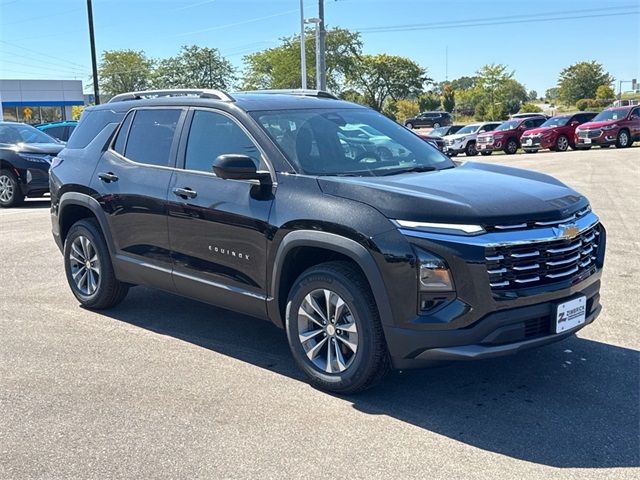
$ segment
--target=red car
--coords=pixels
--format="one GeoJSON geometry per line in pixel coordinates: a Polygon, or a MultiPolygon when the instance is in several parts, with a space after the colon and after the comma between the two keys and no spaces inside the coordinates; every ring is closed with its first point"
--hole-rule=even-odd
{"type": "Polygon", "coordinates": [[[602,147],[607,147],[614,144],[618,148],[630,147],[634,141],[640,140],[640,106],[628,106],[626,107],[612,107],[602,111],[589,122],[578,127],[575,132],[575,143],[577,148],[589,148],[594,145],[598,145],[602,147]]]}
{"type": "Polygon", "coordinates": [[[573,114],[556,116],[549,119],[537,128],[525,131],[519,140],[525,153],[534,153],[541,149],[547,149],[561,152],[566,151],[569,147],[575,148],[574,138],[576,128],[580,125],[590,121],[597,115],[593,112],[582,112],[573,114]]]}
{"type": "Polygon", "coordinates": [[[527,130],[539,127],[548,119],[542,115],[537,117],[511,119],[504,122],[492,131],[478,134],[476,141],[476,149],[483,155],[489,155],[495,150],[503,150],[508,154],[515,154],[520,146],[520,136],[527,130]]]}

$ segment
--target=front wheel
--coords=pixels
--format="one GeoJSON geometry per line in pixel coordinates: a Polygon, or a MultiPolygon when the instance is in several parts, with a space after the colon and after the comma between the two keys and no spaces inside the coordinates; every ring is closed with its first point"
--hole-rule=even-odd
{"type": "Polygon", "coordinates": [[[0,170],[0,207],[7,208],[15,207],[21,204],[24,200],[24,196],[21,191],[19,183],[15,174],[9,170],[0,170]]]}
{"type": "Polygon", "coordinates": [[[568,138],[564,135],[560,135],[557,139],[555,145],[555,150],[559,152],[564,152],[568,150],[569,146],[569,142],[568,138]]]}
{"type": "Polygon", "coordinates": [[[616,142],[616,148],[625,148],[630,146],[630,136],[628,131],[626,130],[621,130],[618,134],[616,142]]]}
{"type": "Polygon", "coordinates": [[[112,307],[120,303],[125,297],[128,291],[128,285],[116,280],[107,245],[97,223],[93,220],[84,219],[79,221],[72,226],[66,238],[64,248],[64,262],[67,279],[73,293],[82,306],[91,309],[104,309],[112,307]]]}
{"type": "Polygon", "coordinates": [[[405,125],[405,127],[409,129],[413,129],[414,127],[413,123],[409,122],[408,121],[405,125]]]}
{"type": "Polygon", "coordinates": [[[518,144],[516,140],[514,139],[509,139],[506,144],[504,149],[505,153],[510,155],[516,153],[518,149],[518,144]]]}
{"type": "Polygon", "coordinates": [[[390,368],[390,361],[376,304],[366,279],[355,267],[348,263],[339,261],[321,264],[306,270],[296,281],[289,294],[286,312],[286,331],[290,348],[297,366],[307,375],[311,384],[321,389],[337,393],[347,394],[365,390],[380,381],[390,368]]]}
{"type": "Polygon", "coordinates": [[[476,156],[478,153],[475,142],[473,141],[469,141],[466,146],[465,151],[466,156],[476,156]]]}

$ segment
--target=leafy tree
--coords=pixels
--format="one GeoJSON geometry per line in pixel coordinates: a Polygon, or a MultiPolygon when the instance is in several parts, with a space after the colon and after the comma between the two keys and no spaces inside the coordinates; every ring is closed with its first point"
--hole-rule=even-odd
{"type": "Polygon", "coordinates": [[[417,101],[413,100],[398,100],[395,104],[395,117],[400,123],[404,123],[405,120],[409,118],[414,117],[419,113],[419,106],[417,101]]]}
{"type": "Polygon", "coordinates": [[[424,85],[428,80],[424,69],[408,58],[383,54],[376,55],[361,55],[346,72],[346,83],[362,93],[367,104],[378,111],[382,111],[385,101],[389,99],[396,101],[400,99],[415,97],[420,93],[424,85]]]}
{"type": "Polygon", "coordinates": [[[235,69],[229,61],[222,57],[217,49],[193,45],[182,47],[178,55],[160,61],[154,75],[154,85],[158,88],[214,88],[227,89],[231,87],[235,79],[235,69]]]}
{"type": "Polygon", "coordinates": [[[560,99],[567,104],[574,104],[577,100],[585,98],[594,98],[598,87],[602,85],[608,85],[612,83],[614,79],[604,70],[602,65],[594,61],[589,62],[580,62],[572,65],[562,70],[558,82],[560,99]]]}
{"type": "Polygon", "coordinates": [[[522,104],[519,110],[519,112],[524,113],[538,113],[543,111],[541,108],[536,105],[532,103],[526,103],[522,104]]]}
{"type": "Polygon", "coordinates": [[[477,72],[478,82],[477,86],[482,90],[485,96],[485,114],[483,119],[488,119],[495,120],[503,117],[504,103],[507,99],[506,96],[510,93],[509,90],[513,89],[514,85],[507,85],[513,76],[513,72],[507,74],[507,69],[505,65],[499,64],[490,64],[484,66],[477,72]]]}
{"type": "Polygon", "coordinates": [[[532,101],[536,101],[538,97],[538,95],[536,91],[534,90],[532,90],[528,92],[528,96],[527,100],[532,101]]]}
{"type": "Polygon", "coordinates": [[[422,92],[418,97],[419,111],[429,111],[436,110],[440,105],[440,100],[438,96],[432,92],[422,92]]]}
{"type": "Polygon", "coordinates": [[[457,79],[452,80],[450,83],[452,87],[455,91],[468,90],[473,88],[477,85],[478,81],[477,77],[473,76],[473,77],[464,76],[457,79]]]}
{"type": "Polygon", "coordinates": [[[452,113],[455,107],[455,92],[451,84],[446,84],[443,89],[442,100],[442,106],[443,110],[452,113]]]}
{"type": "MultiPolygon", "coordinates": [[[[300,53],[300,35],[295,35],[290,37],[282,38],[279,46],[251,54],[244,57],[245,68],[243,88],[248,89],[291,88],[301,88],[300,53]]],[[[338,93],[344,89],[346,71],[350,69],[363,48],[359,33],[340,28],[334,28],[327,31],[326,40],[327,89],[338,93]]],[[[316,84],[315,51],[315,38],[313,29],[309,29],[305,38],[305,49],[307,60],[307,83],[309,88],[315,88],[316,84]]]]}
{"type": "Polygon", "coordinates": [[[559,98],[559,88],[557,87],[554,87],[547,89],[545,93],[545,99],[550,102],[554,102],[558,100],[559,98]]]}
{"type": "Polygon", "coordinates": [[[596,93],[595,98],[601,100],[610,100],[615,98],[615,93],[613,89],[608,85],[601,85],[596,89],[596,93]]]}
{"type": "Polygon", "coordinates": [[[99,69],[99,82],[101,93],[112,96],[121,93],[131,91],[144,90],[150,86],[153,69],[154,65],[154,61],[146,56],[143,51],[125,50],[107,50],[102,53],[99,69]]]}

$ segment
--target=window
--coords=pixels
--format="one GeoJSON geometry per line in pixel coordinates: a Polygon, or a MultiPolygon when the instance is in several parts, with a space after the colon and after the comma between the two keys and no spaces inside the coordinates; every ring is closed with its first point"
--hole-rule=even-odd
{"type": "Polygon", "coordinates": [[[66,148],[77,149],[85,148],[108,124],[120,122],[125,113],[108,110],[85,110],[82,115],[79,125],[67,144],[66,148]]]}
{"type": "Polygon", "coordinates": [[[149,109],[147,110],[138,110],[130,127],[126,145],[125,156],[133,161],[150,165],[163,166],[169,166],[170,152],[177,124],[182,112],[180,109],[149,109]]]}
{"type": "Polygon", "coordinates": [[[219,156],[225,154],[244,154],[259,162],[260,154],[256,146],[238,124],[225,115],[209,111],[197,110],[194,114],[189,133],[185,157],[185,169],[198,171],[211,172],[214,160],[219,156]]]}
{"type": "Polygon", "coordinates": [[[631,113],[630,117],[631,116],[633,116],[640,117],[640,108],[635,108],[631,113]]]}
{"type": "Polygon", "coordinates": [[[65,136],[66,132],[66,126],[56,126],[58,127],[53,127],[45,129],[44,131],[49,135],[60,140],[66,140],[65,136]]]}
{"type": "Polygon", "coordinates": [[[126,141],[126,139],[133,116],[135,112],[131,111],[126,117],[122,124],[120,129],[118,132],[117,137],[114,143],[113,149],[118,153],[124,156],[124,152],[126,141]]]}
{"type": "Polygon", "coordinates": [[[494,130],[499,124],[487,124],[482,127],[486,133],[487,132],[494,130]]]}
{"type": "Polygon", "coordinates": [[[48,143],[55,143],[55,140],[50,136],[30,125],[18,124],[12,124],[8,123],[0,125],[0,143],[14,144],[15,143],[37,143],[41,144],[48,143]]]}

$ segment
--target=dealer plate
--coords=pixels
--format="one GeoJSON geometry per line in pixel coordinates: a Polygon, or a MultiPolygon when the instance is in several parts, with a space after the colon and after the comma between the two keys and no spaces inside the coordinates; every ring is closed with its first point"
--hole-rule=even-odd
{"type": "Polygon", "coordinates": [[[593,141],[589,138],[584,138],[583,140],[585,144],[591,144],[592,142],[593,141]]]}
{"type": "Polygon", "coordinates": [[[555,333],[561,333],[574,328],[585,323],[586,319],[586,296],[581,296],[566,302],[561,303],[557,305],[555,325],[555,333]]]}

